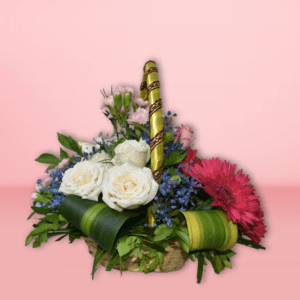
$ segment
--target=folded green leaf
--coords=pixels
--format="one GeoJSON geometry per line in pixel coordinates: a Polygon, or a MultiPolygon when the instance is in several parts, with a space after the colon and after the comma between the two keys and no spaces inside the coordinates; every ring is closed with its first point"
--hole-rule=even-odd
{"type": "Polygon", "coordinates": [[[129,225],[142,218],[145,216],[146,212],[145,208],[138,209],[130,211],[131,210],[126,210],[119,212],[110,208],[104,203],[100,203],[95,201],[87,200],[75,195],[67,195],[59,207],[59,213],[71,223],[80,231],[91,237],[98,245],[109,254],[116,240],[118,234],[123,226],[129,225]]]}

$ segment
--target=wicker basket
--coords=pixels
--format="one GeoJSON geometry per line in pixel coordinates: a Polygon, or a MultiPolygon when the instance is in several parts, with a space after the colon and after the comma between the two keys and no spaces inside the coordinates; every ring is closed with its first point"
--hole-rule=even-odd
{"type": "MultiPolygon", "coordinates": [[[[165,248],[164,260],[163,265],[163,271],[161,269],[159,265],[153,270],[153,272],[169,272],[178,270],[182,268],[188,258],[188,254],[183,250],[179,242],[170,242],[169,240],[170,245],[165,248]]],[[[139,272],[139,266],[140,260],[137,255],[133,255],[128,258],[128,260],[124,263],[125,267],[123,271],[139,272]]],[[[95,256],[97,249],[97,245],[91,238],[87,237],[79,237],[79,239],[84,239],[89,248],[89,252],[94,256],[95,256]]],[[[111,258],[108,254],[105,254],[100,264],[106,268],[111,258]]],[[[120,264],[118,263],[113,266],[114,269],[120,270],[120,264]]],[[[152,257],[149,264],[146,264],[147,268],[154,260],[152,257]]]]}

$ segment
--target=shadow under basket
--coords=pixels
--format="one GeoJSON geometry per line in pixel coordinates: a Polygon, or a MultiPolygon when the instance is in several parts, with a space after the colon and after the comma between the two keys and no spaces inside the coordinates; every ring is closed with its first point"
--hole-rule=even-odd
{"type": "MultiPolygon", "coordinates": [[[[188,254],[182,248],[180,242],[176,242],[168,241],[170,243],[165,249],[164,259],[163,264],[163,271],[161,269],[159,265],[153,270],[153,272],[169,272],[178,270],[182,268],[188,258],[188,254]]],[[[139,267],[140,260],[137,255],[131,255],[125,263],[124,261],[125,268],[122,270],[124,271],[140,272],[139,267]]],[[[79,239],[84,239],[89,248],[89,252],[94,256],[95,256],[97,249],[97,245],[91,238],[87,237],[79,237],[79,239]]],[[[106,268],[111,258],[111,256],[106,253],[100,263],[100,264],[106,268]]],[[[118,263],[113,266],[114,269],[120,270],[120,264],[118,263]]],[[[146,264],[147,268],[155,260],[152,257],[149,264],[146,264]]]]}

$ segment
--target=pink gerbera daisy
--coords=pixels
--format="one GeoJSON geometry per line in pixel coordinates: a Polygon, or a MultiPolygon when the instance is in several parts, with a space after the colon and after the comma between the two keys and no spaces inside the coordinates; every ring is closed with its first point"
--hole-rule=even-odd
{"type": "Polygon", "coordinates": [[[260,238],[264,236],[265,231],[265,226],[262,219],[263,215],[258,198],[254,193],[254,189],[252,185],[248,185],[249,179],[247,175],[242,174],[242,170],[238,171],[235,175],[236,165],[231,165],[226,161],[221,162],[219,158],[209,160],[201,159],[202,166],[198,164],[191,165],[188,174],[196,179],[201,184],[206,193],[212,196],[214,200],[212,203],[213,206],[219,206],[226,212],[229,219],[238,224],[239,229],[247,236],[251,238],[256,243],[260,243],[260,238]]]}

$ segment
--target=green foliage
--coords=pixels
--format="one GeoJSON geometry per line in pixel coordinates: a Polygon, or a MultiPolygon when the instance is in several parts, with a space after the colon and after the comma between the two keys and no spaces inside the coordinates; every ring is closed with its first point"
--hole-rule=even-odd
{"type": "Polygon", "coordinates": [[[237,254],[230,249],[226,251],[208,250],[192,251],[194,252],[189,253],[189,257],[194,263],[195,261],[196,257],[198,261],[197,278],[197,283],[200,283],[202,278],[204,265],[208,265],[205,261],[206,258],[211,264],[216,274],[220,274],[220,273],[225,267],[232,268],[232,266],[230,262],[230,258],[234,255],[237,254]]]}
{"type": "Polygon", "coordinates": [[[69,157],[66,151],[64,151],[61,147],[60,150],[60,156],[61,160],[64,159],[68,158],[69,157]]]}
{"type": "MultiPolygon", "coordinates": [[[[40,246],[42,242],[47,242],[48,237],[48,233],[54,233],[60,231],[60,234],[64,233],[65,229],[62,229],[62,225],[63,226],[67,224],[65,221],[60,221],[59,218],[59,214],[57,213],[47,214],[44,218],[38,219],[41,221],[38,223],[33,225],[35,229],[33,229],[29,235],[27,237],[25,243],[26,246],[30,244],[31,241],[35,238],[33,245],[34,248],[40,246]]],[[[41,213],[42,211],[38,212],[36,213],[41,213]]]]}
{"type": "Polygon", "coordinates": [[[154,241],[159,241],[164,240],[171,236],[173,233],[173,229],[172,227],[168,227],[166,224],[162,224],[158,226],[154,232],[155,234],[154,241]]]}
{"type": "Polygon", "coordinates": [[[164,167],[165,167],[177,164],[183,160],[184,160],[187,154],[185,151],[185,153],[181,153],[178,151],[176,151],[172,153],[169,157],[164,159],[164,167]]]}
{"type": "Polygon", "coordinates": [[[242,233],[243,232],[239,231],[238,240],[237,238],[237,243],[253,248],[258,250],[261,249],[265,250],[266,248],[261,245],[258,242],[257,244],[252,241],[253,240],[243,238],[242,233]]]}
{"type": "Polygon", "coordinates": [[[92,279],[94,279],[94,275],[97,270],[98,267],[106,252],[97,245],[97,249],[94,259],[92,271],[92,279]]]}
{"type": "Polygon", "coordinates": [[[61,161],[61,160],[57,158],[57,157],[52,154],[47,153],[43,153],[45,154],[41,154],[37,159],[34,160],[41,163],[50,164],[54,165],[54,166],[58,165],[61,161]]]}
{"type": "Polygon", "coordinates": [[[139,129],[143,131],[150,137],[151,137],[151,136],[150,132],[146,129],[144,125],[139,124],[135,122],[133,122],[134,127],[139,129]]]}
{"type": "Polygon", "coordinates": [[[164,143],[167,142],[168,142],[172,141],[174,133],[169,132],[165,132],[164,137],[164,143]]]}
{"type": "Polygon", "coordinates": [[[68,137],[59,133],[57,133],[59,142],[66,148],[73,151],[77,153],[80,153],[81,156],[83,156],[82,152],[77,142],[71,137],[70,136],[68,137]]]}
{"type": "Polygon", "coordinates": [[[209,210],[213,208],[213,205],[211,203],[215,200],[212,198],[210,198],[206,200],[202,200],[197,197],[196,195],[192,195],[192,200],[194,201],[195,205],[195,206],[190,208],[189,210],[192,211],[205,211],[209,210]]]}

